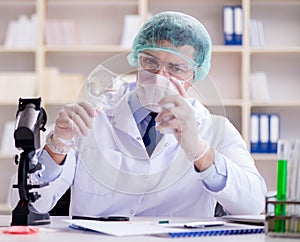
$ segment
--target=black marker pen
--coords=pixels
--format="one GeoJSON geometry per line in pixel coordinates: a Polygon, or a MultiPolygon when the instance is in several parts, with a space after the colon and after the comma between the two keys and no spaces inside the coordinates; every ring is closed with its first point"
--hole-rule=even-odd
{"type": "Polygon", "coordinates": [[[73,217],[72,215],[72,219],[87,220],[105,221],[129,221],[129,217],[123,216],[116,216],[100,217],[92,217],[82,216],[78,216],[74,215],[73,217]]]}

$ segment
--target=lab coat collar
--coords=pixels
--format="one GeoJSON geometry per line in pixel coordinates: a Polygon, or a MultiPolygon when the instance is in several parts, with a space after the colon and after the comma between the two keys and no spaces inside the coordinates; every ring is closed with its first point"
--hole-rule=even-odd
{"type": "Polygon", "coordinates": [[[114,113],[112,113],[112,123],[114,127],[131,136],[134,138],[139,137],[141,136],[136,123],[134,119],[133,113],[129,105],[129,98],[130,98],[132,94],[131,95],[132,91],[129,94],[122,98],[122,99],[116,107],[114,113]]]}

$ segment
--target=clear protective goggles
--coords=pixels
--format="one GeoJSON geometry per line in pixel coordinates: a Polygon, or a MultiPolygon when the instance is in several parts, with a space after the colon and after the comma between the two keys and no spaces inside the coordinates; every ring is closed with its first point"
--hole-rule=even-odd
{"type": "Polygon", "coordinates": [[[162,62],[159,58],[152,55],[144,52],[140,52],[138,55],[138,67],[146,70],[150,72],[155,73],[162,69],[169,75],[174,77],[183,81],[189,81],[194,75],[194,70],[198,67],[187,64],[167,62],[162,62]]]}

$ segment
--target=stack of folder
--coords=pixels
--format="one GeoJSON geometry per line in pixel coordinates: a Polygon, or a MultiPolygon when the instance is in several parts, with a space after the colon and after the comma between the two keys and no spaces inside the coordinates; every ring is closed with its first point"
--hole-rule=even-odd
{"type": "Polygon", "coordinates": [[[251,19],[250,22],[250,27],[249,25],[250,31],[250,43],[251,47],[262,48],[260,47],[265,47],[265,38],[263,25],[262,21],[254,19],[251,19]]]}
{"type": "Polygon", "coordinates": [[[250,119],[250,129],[251,153],[277,153],[277,143],[279,138],[280,132],[280,118],[279,114],[256,113],[252,113],[250,119]]]}
{"type": "Polygon", "coordinates": [[[224,6],[223,9],[223,24],[224,40],[224,44],[227,45],[242,45],[243,41],[242,42],[243,30],[243,16],[242,7],[240,6],[224,6]]]}

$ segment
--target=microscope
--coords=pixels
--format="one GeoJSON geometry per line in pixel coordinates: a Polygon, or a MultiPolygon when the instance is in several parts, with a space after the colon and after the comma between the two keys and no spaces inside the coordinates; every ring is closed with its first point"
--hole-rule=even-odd
{"type": "Polygon", "coordinates": [[[19,195],[20,199],[17,205],[12,212],[12,219],[11,226],[20,225],[41,225],[50,223],[50,217],[48,213],[44,214],[39,213],[32,205],[32,204],[41,197],[36,190],[37,189],[48,185],[48,183],[36,184],[31,181],[31,174],[42,171],[42,166],[36,158],[36,150],[40,148],[40,130],[45,131],[45,126],[47,119],[46,111],[41,106],[41,98],[32,98],[24,99],[20,98],[19,101],[18,110],[16,116],[16,123],[14,132],[15,146],[17,149],[22,150],[21,154],[16,156],[15,161],[18,166],[18,180],[17,184],[13,185],[13,188],[18,188],[19,195]],[[35,189],[36,192],[30,192],[31,189],[35,189]]]}

